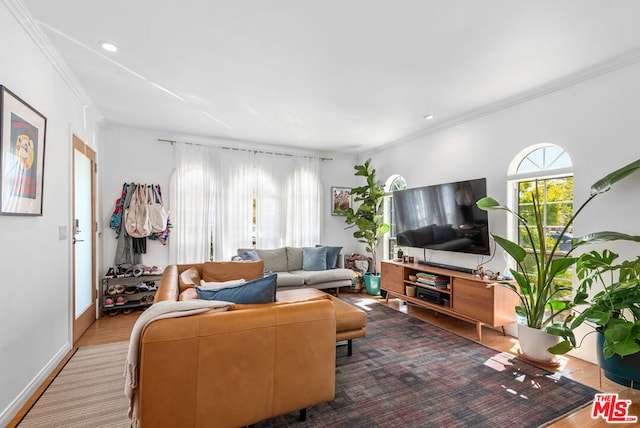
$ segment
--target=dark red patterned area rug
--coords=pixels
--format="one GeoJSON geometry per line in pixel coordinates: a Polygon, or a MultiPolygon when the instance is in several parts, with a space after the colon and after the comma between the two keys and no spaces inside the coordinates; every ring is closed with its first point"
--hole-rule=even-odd
{"type": "Polygon", "coordinates": [[[352,304],[365,306],[368,314],[367,338],[354,340],[352,357],[347,356],[345,347],[338,348],[335,400],[308,408],[306,422],[297,422],[298,414],[290,414],[258,423],[255,427],[281,427],[293,425],[297,427],[532,427],[543,426],[588,404],[593,400],[596,390],[523,361],[510,354],[494,350],[416,318],[359,297],[345,297],[352,304]]]}

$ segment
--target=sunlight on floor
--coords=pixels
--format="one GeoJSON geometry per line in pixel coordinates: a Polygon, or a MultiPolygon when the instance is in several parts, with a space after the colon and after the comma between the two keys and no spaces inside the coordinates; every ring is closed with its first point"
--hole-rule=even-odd
{"type": "Polygon", "coordinates": [[[370,298],[361,298],[361,299],[354,303],[353,304],[366,311],[371,311],[371,305],[376,304],[378,303],[378,299],[370,298]]]}

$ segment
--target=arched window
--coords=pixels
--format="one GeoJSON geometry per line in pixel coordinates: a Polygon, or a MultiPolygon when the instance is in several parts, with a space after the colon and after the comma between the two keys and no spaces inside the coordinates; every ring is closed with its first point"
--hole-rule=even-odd
{"type": "MultiPolygon", "coordinates": [[[[573,214],[573,182],[572,163],[569,154],[556,144],[544,143],[529,147],[518,154],[511,163],[508,178],[512,188],[510,203],[511,208],[528,221],[533,222],[532,195],[537,186],[537,193],[540,199],[542,210],[543,228],[546,235],[546,244],[549,250],[554,245],[562,230],[573,214]]],[[[513,238],[517,238],[518,242],[523,248],[527,249],[528,243],[523,237],[524,228],[513,220],[510,229],[513,238]]],[[[569,228],[564,238],[569,241],[559,243],[560,253],[569,249],[571,244],[572,228],[569,228]]],[[[571,286],[572,272],[568,270],[558,281],[571,286]]],[[[533,259],[527,264],[534,266],[533,259]]]]}
{"type": "Polygon", "coordinates": [[[407,188],[407,184],[405,178],[396,174],[388,178],[385,184],[385,189],[386,195],[384,203],[385,222],[391,225],[390,233],[386,234],[383,242],[384,248],[383,254],[387,254],[387,259],[394,260],[397,250],[396,230],[395,223],[395,217],[393,203],[393,192],[397,190],[403,190],[407,188]]]}

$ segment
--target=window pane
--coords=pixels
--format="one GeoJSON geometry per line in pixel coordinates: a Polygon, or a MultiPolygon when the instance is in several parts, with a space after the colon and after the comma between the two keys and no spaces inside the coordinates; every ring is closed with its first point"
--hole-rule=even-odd
{"type": "Polygon", "coordinates": [[[561,147],[554,145],[548,145],[532,151],[521,161],[517,169],[518,174],[537,171],[541,171],[564,168],[568,168],[573,165],[569,156],[561,147]]]}

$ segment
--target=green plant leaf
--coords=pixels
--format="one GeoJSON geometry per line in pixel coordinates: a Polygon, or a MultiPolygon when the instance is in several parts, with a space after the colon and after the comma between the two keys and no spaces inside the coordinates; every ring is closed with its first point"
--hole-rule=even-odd
{"type": "Polygon", "coordinates": [[[592,306],[586,310],[585,309],[584,315],[584,319],[597,325],[602,326],[608,323],[611,317],[610,311],[600,309],[596,306],[592,306]]]}
{"type": "Polygon", "coordinates": [[[527,254],[525,250],[517,244],[509,240],[496,235],[492,235],[497,244],[501,246],[517,263],[521,263],[525,258],[527,254]]]}
{"type": "Polygon", "coordinates": [[[608,191],[612,185],[626,177],[639,169],[640,169],[640,159],[639,159],[615,171],[610,173],[596,182],[591,187],[590,193],[593,195],[602,193],[608,191]]]}
{"type": "Polygon", "coordinates": [[[485,210],[500,209],[505,210],[511,212],[511,211],[508,207],[501,205],[498,201],[491,197],[486,197],[482,198],[476,202],[476,204],[480,209],[485,210]]]}
{"type": "Polygon", "coordinates": [[[578,260],[578,258],[570,257],[564,257],[562,258],[557,258],[552,260],[548,276],[551,279],[562,273],[567,269],[575,264],[578,260]]]}
{"type": "Polygon", "coordinates": [[[560,342],[552,347],[548,348],[547,351],[555,355],[560,355],[565,354],[570,351],[573,347],[569,341],[565,340],[560,342]]]}
{"type": "Polygon", "coordinates": [[[579,237],[573,238],[572,243],[573,247],[577,247],[581,245],[588,244],[593,244],[613,241],[620,240],[640,242],[640,236],[630,235],[618,232],[608,231],[602,231],[589,234],[579,237]]]}
{"type": "Polygon", "coordinates": [[[518,285],[520,289],[520,293],[525,296],[527,296],[531,294],[531,285],[526,277],[519,272],[512,270],[511,271],[511,272],[518,285]]]}
{"type": "Polygon", "coordinates": [[[563,311],[569,308],[570,306],[567,301],[557,300],[553,300],[549,302],[549,306],[554,310],[552,311],[559,312],[563,311]]]}

